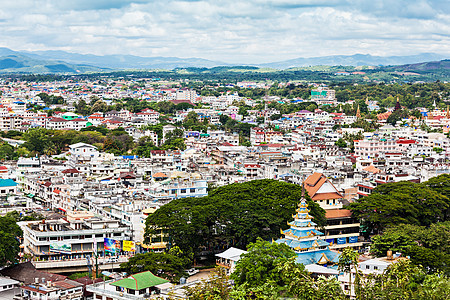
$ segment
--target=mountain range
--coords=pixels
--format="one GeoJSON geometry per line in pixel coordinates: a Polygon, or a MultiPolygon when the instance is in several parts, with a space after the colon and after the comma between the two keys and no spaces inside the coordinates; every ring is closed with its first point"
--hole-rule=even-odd
{"type": "MultiPolygon", "coordinates": [[[[144,57],[129,55],[107,55],[101,56],[97,55],[72,53],[58,50],[40,51],[15,51],[8,48],[0,48],[0,73],[75,73],[98,72],[125,69],[167,69],[195,67],[200,68],[209,68],[219,66],[232,66],[234,65],[221,62],[198,58],[158,57],[144,57]]],[[[433,53],[422,53],[422,54],[406,56],[374,56],[366,54],[344,55],[329,56],[306,58],[299,58],[269,63],[253,64],[246,64],[263,68],[284,69],[299,67],[323,65],[334,66],[376,66],[401,65],[441,60],[449,57],[433,53]]]]}

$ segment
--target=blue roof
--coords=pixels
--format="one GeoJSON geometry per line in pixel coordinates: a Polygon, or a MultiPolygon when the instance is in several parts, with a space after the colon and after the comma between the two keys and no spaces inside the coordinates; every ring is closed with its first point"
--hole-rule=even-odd
{"type": "Polygon", "coordinates": [[[328,262],[335,263],[339,261],[340,254],[331,250],[327,248],[327,249],[320,250],[314,251],[308,252],[310,251],[297,253],[297,257],[296,262],[299,263],[306,265],[311,264],[318,263],[323,256],[325,256],[328,262]]]}
{"type": "Polygon", "coordinates": [[[316,225],[318,225],[310,220],[294,220],[294,221],[287,223],[290,225],[296,227],[311,227],[316,225]]]}
{"type": "Polygon", "coordinates": [[[313,240],[303,241],[288,239],[283,238],[276,241],[275,242],[279,244],[283,243],[287,245],[295,250],[299,247],[301,249],[310,249],[314,247],[318,247],[329,246],[330,243],[324,240],[313,240]]]}
{"type": "Polygon", "coordinates": [[[298,238],[314,236],[323,235],[323,233],[313,228],[310,228],[302,230],[290,228],[288,229],[283,231],[283,234],[287,234],[292,235],[298,238]]]}
{"type": "Polygon", "coordinates": [[[0,187],[7,187],[16,186],[18,185],[14,180],[10,179],[0,179],[0,187]]]}

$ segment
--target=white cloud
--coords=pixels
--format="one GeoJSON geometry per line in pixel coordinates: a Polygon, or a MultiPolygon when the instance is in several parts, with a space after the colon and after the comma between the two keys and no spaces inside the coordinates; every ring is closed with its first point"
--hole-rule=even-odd
{"type": "Polygon", "coordinates": [[[0,14],[1,24],[0,45],[17,50],[37,50],[58,49],[75,52],[99,54],[130,54],[146,56],[163,56],[196,57],[238,63],[249,63],[275,61],[299,57],[307,57],[324,55],[366,53],[381,55],[397,55],[427,52],[450,53],[450,9],[445,0],[430,1],[420,0],[378,1],[366,0],[260,0],[238,1],[234,0],[196,1],[106,1],[70,0],[48,1],[16,0],[5,3],[0,14]]]}

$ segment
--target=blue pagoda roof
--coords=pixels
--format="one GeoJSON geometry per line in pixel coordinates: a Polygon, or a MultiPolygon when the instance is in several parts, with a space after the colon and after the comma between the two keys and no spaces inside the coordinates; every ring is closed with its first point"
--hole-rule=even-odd
{"type": "Polygon", "coordinates": [[[294,240],[283,238],[276,241],[275,242],[279,244],[283,243],[287,245],[295,250],[308,249],[315,247],[320,247],[329,246],[330,243],[329,243],[324,240],[312,240],[304,241],[294,240]]]}
{"type": "Polygon", "coordinates": [[[303,252],[297,253],[297,257],[296,262],[299,263],[306,265],[311,264],[329,264],[327,263],[336,264],[339,260],[340,254],[331,250],[327,248],[327,249],[312,251],[303,252]]]}
{"type": "Polygon", "coordinates": [[[308,219],[304,219],[302,220],[295,220],[291,222],[288,222],[288,225],[295,227],[313,227],[317,224],[312,221],[313,220],[308,219]]]}
{"type": "Polygon", "coordinates": [[[302,229],[303,230],[290,228],[288,229],[283,231],[283,234],[286,235],[292,235],[298,238],[303,238],[312,237],[316,236],[323,235],[323,233],[319,231],[314,228],[302,229]]]}

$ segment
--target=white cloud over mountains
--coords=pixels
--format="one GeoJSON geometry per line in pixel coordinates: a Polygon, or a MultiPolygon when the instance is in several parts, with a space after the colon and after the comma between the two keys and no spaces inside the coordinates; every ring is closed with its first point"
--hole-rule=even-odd
{"type": "Polygon", "coordinates": [[[16,50],[41,50],[56,49],[82,53],[105,54],[131,54],[143,56],[163,56],[196,57],[235,63],[250,63],[274,61],[292,58],[342,54],[367,53],[375,55],[405,55],[426,52],[450,54],[450,7],[447,0],[428,1],[424,0],[253,0],[246,1],[224,0],[201,1],[87,0],[16,0],[3,3],[0,13],[0,45],[16,50]]]}

